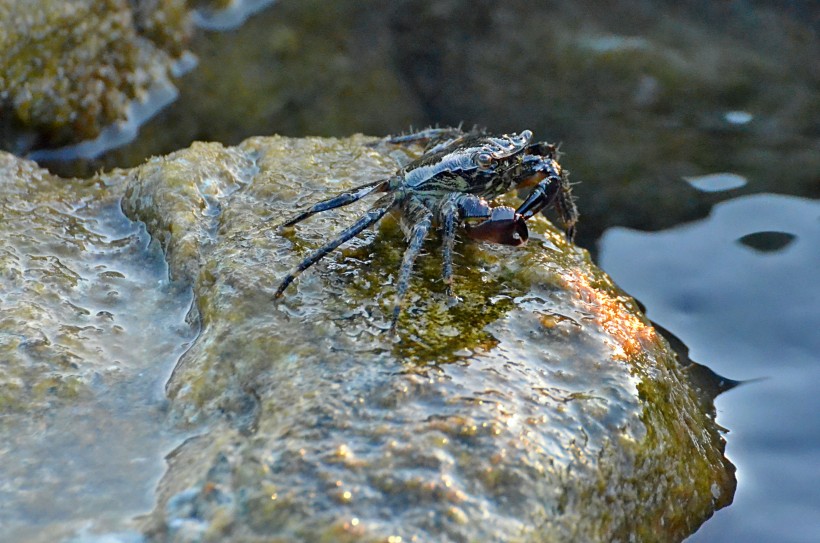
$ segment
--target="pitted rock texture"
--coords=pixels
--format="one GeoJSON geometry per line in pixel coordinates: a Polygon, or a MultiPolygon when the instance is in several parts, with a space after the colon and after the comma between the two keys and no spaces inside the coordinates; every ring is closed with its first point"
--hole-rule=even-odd
{"type": "Polygon", "coordinates": [[[405,243],[394,219],[387,219],[303,274],[278,303],[271,299],[281,277],[309,252],[354,221],[368,207],[365,202],[316,216],[285,231],[276,227],[298,209],[346,188],[389,175],[416,151],[358,136],[346,139],[253,138],[234,148],[202,143],[131,170],[123,208],[130,218],[143,221],[166,249],[172,276],[191,282],[203,327],[201,336],[181,360],[167,386],[171,421],[180,427],[204,429],[169,457],[169,469],[159,488],[159,504],[144,526],[156,541],[240,539],[250,541],[436,541],[681,540],[733,497],[734,469],[723,455],[723,440],[669,348],[629,298],[544,218],[532,219],[529,245],[513,248],[462,240],[457,246],[455,287],[461,303],[449,308],[440,278],[439,241],[431,237],[417,267],[396,339],[383,332],[393,303],[393,286],[405,243]]]}

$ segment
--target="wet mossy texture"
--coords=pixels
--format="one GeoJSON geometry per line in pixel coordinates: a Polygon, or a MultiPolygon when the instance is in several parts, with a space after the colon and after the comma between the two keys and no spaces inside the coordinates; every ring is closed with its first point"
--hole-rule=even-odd
{"type": "Polygon", "coordinates": [[[50,175],[33,163],[0,152],[0,308],[0,360],[0,409],[2,413],[40,412],[65,399],[75,398],[88,393],[88,374],[82,363],[94,348],[85,341],[86,336],[104,328],[111,334],[110,321],[105,315],[93,315],[87,308],[73,305],[66,300],[66,294],[85,287],[83,274],[93,267],[79,262],[86,250],[103,241],[88,221],[73,213],[87,201],[101,198],[102,191],[93,181],[66,181],[50,175]]]}
{"type": "Polygon", "coordinates": [[[181,438],[164,430],[161,413],[162,387],[185,345],[196,333],[184,320],[191,301],[190,294],[169,284],[160,244],[152,242],[143,225],[127,220],[119,205],[125,185],[122,178],[110,173],[105,181],[56,178],[33,163],[0,151],[0,505],[1,540],[34,542],[62,540],[74,534],[78,526],[114,518],[127,525],[130,517],[151,507],[154,487],[164,468],[160,455],[181,438]]]}
{"type": "Polygon", "coordinates": [[[183,52],[190,30],[189,15],[185,0],[80,0],[69,2],[62,0],[4,0],[0,6],[0,148],[23,153],[33,147],[52,147],[96,138],[104,127],[126,120],[129,104],[136,100],[144,100],[152,86],[168,80],[172,64],[183,52]]]}
{"type": "Polygon", "coordinates": [[[164,245],[172,278],[192,284],[203,331],[178,364],[166,387],[171,424],[198,432],[168,457],[168,469],[159,487],[159,503],[142,527],[151,541],[629,541],[671,541],[684,539],[717,509],[732,502],[735,469],[723,455],[724,442],[710,413],[706,412],[668,346],[626,296],[545,218],[532,219],[529,244],[516,248],[459,240],[454,284],[461,303],[449,308],[440,276],[440,241],[432,235],[419,260],[395,338],[385,332],[394,298],[394,284],[405,242],[394,218],[389,217],[303,274],[277,302],[272,298],[281,277],[311,251],[350,224],[367,208],[367,201],[315,216],[284,231],[275,226],[304,206],[352,186],[387,176],[419,149],[396,147],[373,138],[357,136],[346,139],[259,137],[233,147],[202,143],[115,175],[128,181],[122,209],[164,245]]]}

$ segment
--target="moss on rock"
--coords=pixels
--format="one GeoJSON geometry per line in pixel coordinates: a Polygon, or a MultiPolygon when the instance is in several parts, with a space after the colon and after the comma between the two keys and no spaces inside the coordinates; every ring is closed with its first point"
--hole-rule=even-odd
{"type": "Polygon", "coordinates": [[[542,541],[681,540],[733,497],[735,471],[723,454],[723,440],[669,348],[629,298],[543,218],[532,219],[530,243],[523,249],[460,241],[455,268],[460,305],[448,308],[439,276],[438,241],[431,239],[418,266],[395,341],[382,331],[393,302],[393,282],[405,241],[390,218],[301,276],[277,304],[271,298],[280,278],[308,252],[354,221],[366,203],[315,216],[283,234],[274,227],[297,209],[328,194],[393,173],[396,161],[416,152],[357,135],[347,139],[252,138],[233,148],[201,143],[133,170],[123,207],[130,217],[143,221],[167,249],[172,273],[192,283],[204,326],[201,337],[181,361],[167,386],[172,419],[184,427],[206,423],[209,431],[179,448],[160,487],[160,503],[145,527],[156,540],[181,541],[194,537],[228,537],[251,541],[383,541],[393,536],[408,540],[542,541]]]}
{"type": "Polygon", "coordinates": [[[168,79],[172,61],[182,53],[189,34],[189,22],[184,0],[149,0],[135,3],[124,0],[33,0],[24,2],[0,2],[0,112],[3,136],[0,147],[22,153],[33,146],[52,147],[95,138],[106,125],[125,120],[128,106],[133,100],[144,100],[151,86],[168,79]]]}

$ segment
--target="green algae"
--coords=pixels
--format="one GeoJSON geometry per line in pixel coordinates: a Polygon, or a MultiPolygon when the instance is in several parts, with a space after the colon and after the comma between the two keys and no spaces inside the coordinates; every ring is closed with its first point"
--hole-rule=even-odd
{"type": "MultiPolygon", "coordinates": [[[[485,326],[501,317],[513,307],[515,298],[525,293],[528,288],[513,271],[505,268],[503,260],[508,251],[479,250],[476,244],[458,245],[459,253],[454,261],[455,273],[454,292],[457,300],[454,304],[446,296],[442,281],[441,243],[435,238],[425,244],[424,257],[417,262],[409,296],[410,309],[399,316],[399,340],[393,348],[393,355],[420,365],[433,365],[457,361],[470,355],[473,350],[486,351],[495,345],[495,339],[485,330],[485,326]]],[[[396,222],[388,220],[367,246],[345,251],[344,258],[335,268],[336,272],[353,278],[344,294],[352,300],[376,300],[379,312],[385,315],[391,314],[394,301],[390,293],[400,266],[404,245],[395,241],[403,236],[396,222]]],[[[346,318],[355,318],[377,308],[360,305],[344,314],[346,318]]]]}
{"type": "Polygon", "coordinates": [[[395,340],[384,332],[393,305],[393,283],[405,240],[390,217],[301,275],[278,302],[271,299],[280,278],[307,253],[354,221],[368,205],[364,202],[315,216],[283,232],[275,227],[299,209],[331,193],[392,174],[396,162],[417,153],[359,136],[346,139],[253,138],[234,148],[202,143],[131,171],[123,209],[163,243],[174,276],[192,283],[203,326],[201,336],[179,363],[167,386],[170,419],[183,427],[209,425],[202,437],[180,446],[159,489],[160,504],[145,524],[155,540],[215,537],[255,540],[471,540],[527,541],[610,540],[640,534],[647,540],[681,540],[730,499],[734,488],[733,468],[723,456],[723,441],[710,414],[705,413],[670,350],[627,296],[543,218],[532,219],[530,243],[521,249],[460,240],[455,263],[457,304],[449,307],[440,280],[439,242],[432,236],[420,258],[395,340]]]}

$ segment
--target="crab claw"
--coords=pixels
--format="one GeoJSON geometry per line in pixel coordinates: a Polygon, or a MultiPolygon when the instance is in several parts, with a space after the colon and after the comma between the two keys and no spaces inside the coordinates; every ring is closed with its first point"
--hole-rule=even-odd
{"type": "Polygon", "coordinates": [[[511,207],[500,206],[492,209],[491,216],[486,220],[475,226],[466,226],[466,232],[468,236],[474,239],[512,246],[520,246],[528,241],[528,229],[524,218],[511,207]]]}

